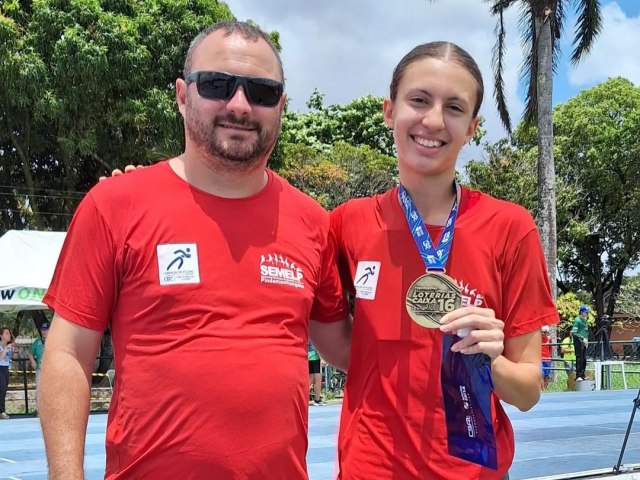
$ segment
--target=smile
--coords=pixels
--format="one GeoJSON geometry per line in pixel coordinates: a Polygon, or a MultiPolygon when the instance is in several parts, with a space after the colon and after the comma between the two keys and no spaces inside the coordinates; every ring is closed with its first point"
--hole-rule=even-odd
{"type": "Polygon", "coordinates": [[[435,148],[443,146],[445,142],[438,140],[432,140],[416,137],[412,137],[416,143],[417,143],[425,147],[431,148],[435,148]]]}

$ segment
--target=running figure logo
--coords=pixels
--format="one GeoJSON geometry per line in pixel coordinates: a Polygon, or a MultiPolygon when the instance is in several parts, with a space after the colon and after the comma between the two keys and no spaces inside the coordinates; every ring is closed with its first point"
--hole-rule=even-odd
{"type": "Polygon", "coordinates": [[[377,285],[380,275],[380,262],[376,261],[359,261],[357,265],[355,274],[353,278],[354,285],[356,292],[356,298],[370,300],[374,300],[376,295],[377,285]]]}
{"type": "Polygon", "coordinates": [[[186,251],[181,249],[179,249],[173,252],[173,254],[178,256],[168,265],[166,271],[169,271],[173,265],[179,262],[177,269],[178,271],[182,268],[184,261],[185,258],[191,258],[190,249],[191,248],[186,248],[186,251]]]}
{"type": "Polygon", "coordinates": [[[374,276],[375,274],[376,265],[371,265],[373,266],[369,266],[365,267],[365,273],[357,280],[356,284],[360,285],[358,284],[366,285],[367,281],[368,281],[370,276],[374,276]]]}
{"type": "Polygon", "coordinates": [[[157,245],[158,272],[160,285],[200,284],[198,248],[196,243],[169,243],[157,245]]]}

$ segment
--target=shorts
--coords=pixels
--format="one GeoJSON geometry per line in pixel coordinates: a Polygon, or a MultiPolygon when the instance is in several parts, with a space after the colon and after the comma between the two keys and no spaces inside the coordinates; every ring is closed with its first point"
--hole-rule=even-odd
{"type": "Polygon", "coordinates": [[[543,377],[547,378],[551,377],[551,361],[542,361],[542,373],[543,377]]]}
{"type": "Polygon", "coordinates": [[[564,368],[568,374],[569,373],[573,372],[576,370],[575,365],[575,361],[564,361],[564,368]]]}
{"type": "Polygon", "coordinates": [[[322,372],[321,371],[321,360],[319,359],[317,360],[309,360],[309,374],[313,374],[322,372]]]}

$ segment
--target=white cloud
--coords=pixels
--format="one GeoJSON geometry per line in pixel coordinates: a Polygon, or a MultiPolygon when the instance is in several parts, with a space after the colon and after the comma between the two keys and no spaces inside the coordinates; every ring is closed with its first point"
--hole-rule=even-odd
{"type": "MultiPolygon", "coordinates": [[[[454,42],[469,52],[479,64],[485,83],[485,99],[481,112],[485,117],[488,139],[496,140],[505,135],[494,105],[491,66],[495,19],[489,15],[488,4],[474,0],[441,1],[432,4],[425,0],[362,0],[315,2],[305,2],[298,0],[227,0],[235,16],[242,20],[253,19],[265,30],[279,30],[283,49],[282,56],[287,82],[287,91],[294,110],[304,110],[306,101],[315,88],[325,94],[325,103],[345,103],[367,94],[382,96],[387,95],[392,70],[405,53],[420,43],[437,40],[444,40],[454,42]]],[[[504,74],[509,107],[514,124],[520,119],[523,105],[517,96],[518,86],[518,70],[522,57],[518,33],[518,17],[515,11],[506,18],[509,46],[504,74]]],[[[468,155],[463,151],[462,164],[468,155]]],[[[470,150],[477,158],[477,149],[470,150]]]]}
{"type": "Polygon", "coordinates": [[[636,84],[640,84],[640,54],[638,54],[638,46],[640,42],[640,15],[635,17],[626,16],[616,1],[604,6],[602,10],[603,18],[603,29],[596,41],[590,55],[576,67],[569,70],[568,75],[570,84],[575,87],[582,87],[591,86],[612,77],[623,76],[636,84]]]}

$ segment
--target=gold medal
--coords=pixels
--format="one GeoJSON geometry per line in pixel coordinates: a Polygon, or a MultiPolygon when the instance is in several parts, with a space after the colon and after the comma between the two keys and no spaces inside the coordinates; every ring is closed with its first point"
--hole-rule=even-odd
{"type": "Polygon", "coordinates": [[[460,307],[461,303],[461,293],[459,288],[453,279],[443,273],[427,273],[414,281],[407,291],[405,303],[409,315],[413,321],[422,326],[428,328],[438,328],[440,325],[440,321],[444,315],[460,307]]]}

